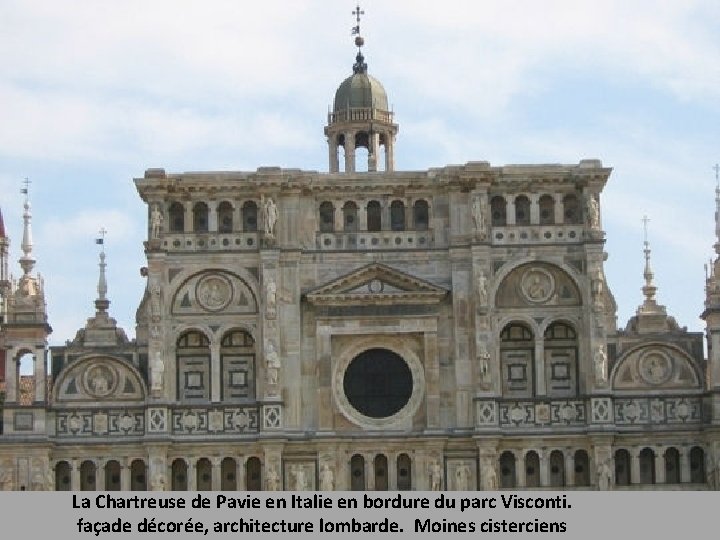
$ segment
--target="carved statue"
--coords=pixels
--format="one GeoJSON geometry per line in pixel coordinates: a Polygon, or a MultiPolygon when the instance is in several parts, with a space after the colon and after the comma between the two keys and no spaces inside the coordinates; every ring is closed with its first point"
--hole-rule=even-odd
{"type": "Polygon", "coordinates": [[[162,472],[158,471],[152,476],[151,485],[151,491],[165,491],[166,483],[165,476],[162,472]]]}
{"type": "Polygon", "coordinates": [[[266,313],[268,319],[275,318],[276,314],[277,292],[277,287],[275,282],[272,278],[268,278],[265,284],[266,313]]]}
{"type": "Polygon", "coordinates": [[[474,198],[472,205],[472,210],[471,208],[473,222],[476,232],[481,233],[485,231],[485,221],[484,216],[482,210],[482,204],[480,198],[474,198]]]}
{"type": "Polygon", "coordinates": [[[279,371],[281,367],[279,356],[272,342],[268,341],[265,355],[266,365],[266,376],[267,384],[271,386],[277,386],[279,379],[279,371]]]}
{"type": "Polygon", "coordinates": [[[600,343],[597,347],[594,357],[595,380],[597,384],[602,385],[606,384],[607,380],[607,357],[603,347],[600,343]]]}
{"type": "Polygon", "coordinates": [[[278,491],[280,488],[280,479],[276,469],[273,465],[269,465],[267,469],[266,476],[266,487],[268,491],[278,491]]]}
{"type": "Polygon", "coordinates": [[[294,483],[294,487],[295,491],[303,491],[308,490],[307,477],[305,469],[302,465],[298,465],[293,469],[294,483]]]}
{"type": "Polygon", "coordinates": [[[588,199],[587,214],[588,224],[591,229],[596,230],[600,228],[600,224],[599,222],[600,218],[599,205],[594,195],[590,195],[588,199]]]}
{"type": "Polygon", "coordinates": [[[487,491],[496,491],[498,488],[498,483],[496,471],[492,461],[488,460],[484,460],[481,466],[481,476],[483,489],[487,491]]]}
{"type": "Polygon", "coordinates": [[[442,490],[442,470],[440,465],[437,460],[433,460],[429,467],[430,491],[438,491],[442,490]]]}
{"type": "Polygon", "coordinates": [[[612,471],[606,460],[598,466],[597,473],[597,482],[598,490],[605,491],[612,489],[612,471]]]}
{"type": "Polygon", "coordinates": [[[456,467],[455,472],[455,489],[458,491],[469,491],[469,483],[471,475],[471,471],[469,466],[464,461],[456,467]]]}
{"type": "Polygon", "coordinates": [[[46,479],[44,475],[42,469],[36,468],[33,472],[32,476],[31,485],[31,491],[46,491],[46,479]]]}
{"type": "Polygon", "coordinates": [[[161,285],[158,277],[151,277],[149,281],[150,303],[151,319],[155,322],[160,321],[161,311],[161,285]]]}
{"type": "Polygon", "coordinates": [[[261,202],[263,214],[263,219],[266,237],[274,238],[274,232],[278,217],[278,212],[276,204],[271,197],[261,197],[261,202]]]}
{"type": "Polygon", "coordinates": [[[161,351],[155,351],[151,363],[151,389],[155,391],[161,391],[163,387],[164,381],[163,383],[164,377],[165,365],[163,360],[161,351]]]}
{"type": "Polygon", "coordinates": [[[320,475],[320,489],[323,491],[334,491],[334,475],[333,471],[326,462],[321,468],[320,475]]]}
{"type": "Polygon", "coordinates": [[[492,382],[492,375],[490,369],[490,355],[484,342],[479,342],[477,355],[478,361],[478,370],[481,384],[486,388],[490,386],[492,382]]]}
{"type": "Polygon", "coordinates": [[[477,297],[479,306],[486,306],[488,302],[487,279],[483,270],[480,270],[477,279],[477,297]]]}
{"type": "Polygon", "coordinates": [[[151,238],[155,239],[159,238],[163,223],[164,218],[160,210],[158,204],[152,208],[150,222],[151,220],[151,238]]]}

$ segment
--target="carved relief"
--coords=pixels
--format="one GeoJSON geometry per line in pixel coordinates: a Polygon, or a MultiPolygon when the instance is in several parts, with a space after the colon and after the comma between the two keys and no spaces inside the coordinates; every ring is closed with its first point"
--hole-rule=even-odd
{"type": "Polygon", "coordinates": [[[140,377],[134,367],[121,360],[109,357],[91,357],[70,364],[60,375],[55,386],[56,402],[60,403],[67,402],[94,401],[102,400],[109,401],[144,401],[144,388],[140,377]]]}
{"type": "Polygon", "coordinates": [[[613,371],[613,387],[620,390],[625,389],[658,388],[700,388],[700,380],[692,362],[684,351],[658,343],[635,349],[631,351],[619,361],[617,366],[613,371]]]}
{"type": "Polygon", "coordinates": [[[522,293],[527,300],[534,303],[542,303],[546,302],[551,298],[555,291],[555,286],[553,277],[551,273],[539,267],[533,267],[525,271],[521,281],[521,289],[522,293]]]}
{"type": "Polygon", "coordinates": [[[561,268],[545,263],[533,263],[519,266],[504,277],[497,290],[494,303],[499,307],[524,307],[542,304],[561,306],[577,306],[582,304],[580,291],[572,278],[561,268]]]}
{"type": "Polygon", "coordinates": [[[228,278],[220,274],[211,274],[205,276],[198,281],[196,288],[196,297],[198,302],[202,308],[208,311],[219,311],[226,307],[230,302],[232,298],[232,286],[228,278]]]}
{"type": "Polygon", "coordinates": [[[249,285],[237,276],[228,272],[217,270],[193,275],[186,279],[177,289],[173,296],[171,309],[173,315],[203,315],[209,312],[214,313],[222,311],[223,314],[252,314],[257,313],[257,302],[254,294],[249,285]]]}

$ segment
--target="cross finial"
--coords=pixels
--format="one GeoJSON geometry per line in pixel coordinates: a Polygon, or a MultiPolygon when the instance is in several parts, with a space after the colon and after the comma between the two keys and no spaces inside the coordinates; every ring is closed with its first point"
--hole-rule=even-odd
{"type": "Polygon", "coordinates": [[[644,233],[644,243],[647,248],[648,242],[648,224],[650,220],[647,216],[648,215],[644,215],[642,219],[643,223],[644,233]]]}
{"type": "Polygon", "coordinates": [[[720,164],[716,163],[713,167],[714,172],[715,170],[716,185],[719,190],[720,188],[720,164]]]}
{"type": "Polygon", "coordinates": [[[355,33],[359,34],[360,30],[360,28],[361,16],[365,14],[363,10],[361,10],[361,8],[358,3],[355,10],[351,13],[355,16],[357,25],[353,28],[353,33],[355,33]]]}
{"type": "Polygon", "coordinates": [[[25,187],[21,188],[21,193],[26,196],[25,197],[25,201],[27,202],[29,195],[29,186],[32,182],[28,179],[30,178],[25,177],[23,181],[24,186],[25,187]]]}
{"type": "Polygon", "coordinates": [[[101,247],[101,254],[104,254],[104,240],[107,233],[107,231],[104,227],[100,227],[102,228],[98,231],[99,236],[96,240],[96,244],[100,245],[101,247]]]}

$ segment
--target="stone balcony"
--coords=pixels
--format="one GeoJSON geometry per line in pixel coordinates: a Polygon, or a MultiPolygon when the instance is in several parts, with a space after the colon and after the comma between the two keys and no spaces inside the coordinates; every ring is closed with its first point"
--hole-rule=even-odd
{"type": "Polygon", "coordinates": [[[561,243],[566,244],[579,243],[585,239],[585,227],[581,224],[569,224],[567,225],[517,225],[493,226],[491,233],[491,241],[493,245],[511,245],[526,244],[530,243],[535,244],[556,244],[561,243]]]}
{"type": "Polygon", "coordinates": [[[401,250],[426,249],[434,247],[434,235],[432,230],[423,230],[421,231],[387,231],[369,232],[365,231],[351,232],[329,232],[317,233],[316,240],[317,248],[324,251],[349,250],[356,250],[360,251],[367,250],[401,250]]]}
{"type": "Polygon", "coordinates": [[[177,233],[167,234],[162,237],[162,249],[169,251],[180,252],[208,251],[246,250],[250,251],[258,249],[259,243],[259,232],[244,232],[222,233],[216,232],[191,233],[177,233]]]}

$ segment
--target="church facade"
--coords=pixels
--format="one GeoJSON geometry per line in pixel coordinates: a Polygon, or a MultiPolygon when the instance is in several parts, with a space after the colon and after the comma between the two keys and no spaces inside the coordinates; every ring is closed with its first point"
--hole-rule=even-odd
{"type": "Polygon", "coordinates": [[[110,315],[103,252],[94,315],[67,345],[48,347],[49,325],[41,277],[34,273],[29,201],[25,203],[22,276],[16,283],[8,277],[9,241],[0,230],[2,314],[0,333],[5,392],[0,439],[0,490],[280,490],[717,489],[720,452],[720,285],[713,272],[706,285],[707,360],[702,335],[682,329],[657,301],[647,244],[643,303],[625,327],[617,325],[615,300],[605,278],[601,194],[612,170],[595,159],[568,165],[493,165],[482,161],[418,171],[395,171],[394,158],[398,129],[383,86],[369,74],[361,51],[351,74],[338,88],[325,130],[329,152],[329,173],[264,167],[252,172],[172,173],[152,168],[134,182],[148,210],[146,289],[137,311],[135,339],[129,340],[110,315]],[[20,376],[18,363],[27,354],[34,359],[33,377],[20,376]]]}

